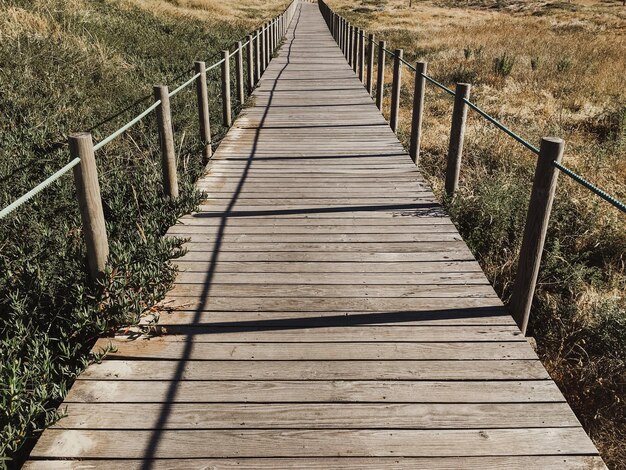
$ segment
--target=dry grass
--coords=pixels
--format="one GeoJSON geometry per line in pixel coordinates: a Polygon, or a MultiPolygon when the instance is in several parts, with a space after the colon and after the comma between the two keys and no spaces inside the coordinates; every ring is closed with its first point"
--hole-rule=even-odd
{"type": "MultiPolygon", "coordinates": [[[[509,0],[470,0],[463,2],[448,0],[414,1],[411,9],[408,0],[329,0],[330,6],[358,26],[386,41],[389,49],[402,48],[408,61],[427,60],[430,75],[453,88],[456,81],[472,83],[472,100],[535,145],[542,136],[556,135],[566,139],[565,163],[622,200],[626,199],[626,91],[626,10],[621,1],[574,0],[568,3],[509,0]],[[510,70],[494,65],[501,60],[512,62],[510,70]]],[[[623,293],[626,287],[624,215],[567,178],[561,175],[532,315],[531,333],[536,337],[542,360],[567,397],[608,464],[614,468],[626,468],[626,385],[626,303],[623,293]]],[[[503,300],[511,294],[535,156],[470,110],[459,196],[446,204],[456,223],[503,300]]],[[[427,85],[421,167],[440,196],[448,141],[452,103],[450,97],[427,85]]],[[[414,76],[404,68],[400,117],[399,138],[407,143],[414,76]]],[[[391,59],[387,58],[386,89],[390,89],[391,59]]],[[[389,107],[388,97],[385,101],[385,115],[389,107]]]]}
{"type": "Polygon", "coordinates": [[[231,0],[226,2],[221,0],[119,0],[120,5],[138,6],[151,12],[171,17],[174,16],[198,19],[206,22],[208,27],[212,24],[221,24],[228,23],[232,25],[236,25],[248,30],[258,27],[260,21],[271,18],[285,9],[289,2],[282,0],[231,0]]]}

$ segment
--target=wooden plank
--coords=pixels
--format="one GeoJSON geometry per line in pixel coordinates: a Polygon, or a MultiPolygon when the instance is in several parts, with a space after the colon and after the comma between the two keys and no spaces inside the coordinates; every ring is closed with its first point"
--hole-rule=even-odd
{"type": "MultiPolygon", "coordinates": [[[[431,273],[483,273],[479,265],[474,260],[446,262],[362,262],[340,262],[324,261],[315,262],[299,261],[284,262],[276,261],[272,262],[256,261],[218,261],[214,264],[209,260],[188,261],[179,259],[174,261],[179,272],[194,273],[207,273],[210,265],[215,273],[255,273],[259,274],[278,273],[350,273],[359,275],[369,273],[408,275],[431,273]]],[[[410,281],[415,278],[409,277],[410,281]]]]}
{"type": "Polygon", "coordinates": [[[361,312],[368,311],[377,312],[386,310],[392,312],[448,312],[455,310],[466,312],[470,315],[478,308],[502,308],[502,303],[498,298],[486,297],[477,298],[461,297],[422,298],[418,297],[394,298],[390,297],[366,298],[353,297],[339,298],[311,297],[298,297],[296,305],[292,297],[220,297],[218,292],[209,294],[208,288],[206,294],[201,297],[195,296],[188,297],[180,295],[168,297],[160,304],[160,308],[167,309],[183,308],[200,312],[227,311],[282,311],[293,312],[296,307],[298,311],[309,312],[313,311],[350,312],[361,312]]]}
{"type": "Polygon", "coordinates": [[[242,403],[246,402],[267,403],[295,403],[318,402],[352,403],[365,402],[410,403],[498,403],[565,402],[562,395],[552,380],[444,381],[358,381],[348,380],[326,381],[322,380],[310,381],[255,381],[243,379],[235,381],[220,380],[171,382],[167,380],[149,381],[142,378],[131,381],[99,380],[87,380],[81,375],[67,395],[66,403],[96,402],[101,403],[161,403],[165,402],[188,403],[242,403]]]}
{"type": "Polygon", "coordinates": [[[244,457],[369,456],[420,456],[425,457],[456,456],[537,455],[565,454],[580,455],[591,455],[597,452],[581,428],[542,428],[534,429],[445,430],[223,430],[136,431],[63,430],[51,429],[41,437],[39,444],[31,455],[36,458],[40,456],[76,458],[145,458],[147,453],[151,458],[202,458],[240,456],[244,457]]]}
{"type": "MultiPolygon", "coordinates": [[[[221,284],[212,291],[221,297],[296,297],[351,298],[359,299],[364,297],[375,298],[498,298],[491,286],[483,281],[478,285],[467,286],[462,283],[455,285],[442,285],[432,284],[407,286],[371,285],[345,285],[340,289],[333,285],[319,284],[266,284],[221,284]]],[[[179,284],[174,286],[167,295],[174,297],[193,297],[200,298],[206,294],[207,287],[204,283],[196,284],[179,284]]]]}
{"type": "Polygon", "coordinates": [[[167,380],[177,376],[181,380],[235,380],[243,378],[250,380],[519,380],[523,379],[530,380],[549,379],[549,375],[538,360],[466,361],[398,361],[394,360],[372,361],[193,361],[186,361],[180,364],[176,361],[124,360],[114,360],[92,365],[82,375],[83,379],[110,380],[167,380]]]}
{"type": "Polygon", "coordinates": [[[325,234],[321,233],[313,234],[277,234],[273,233],[263,234],[225,234],[213,235],[197,233],[189,233],[181,235],[190,240],[186,245],[205,243],[213,244],[218,240],[228,243],[238,243],[255,244],[270,243],[276,245],[300,243],[311,243],[315,244],[338,243],[348,244],[365,243],[375,243],[384,237],[386,245],[393,242],[406,243],[416,243],[433,242],[437,243],[458,241],[462,240],[459,234],[454,232],[442,233],[403,233],[399,234],[387,233],[382,238],[380,234],[325,234]]]}
{"type": "MultiPolygon", "coordinates": [[[[231,459],[200,459],[154,460],[150,462],[150,468],[157,470],[164,469],[174,470],[194,468],[205,468],[215,470],[251,470],[300,469],[305,468],[313,470],[344,470],[348,468],[358,470],[412,470],[419,468],[438,470],[456,470],[460,468],[471,470],[500,470],[505,468],[511,470],[526,470],[530,468],[540,468],[544,470],[600,470],[606,468],[599,457],[585,456],[559,455],[561,456],[517,456],[465,457],[409,458],[405,457],[355,458],[351,457],[337,458],[253,458],[231,459]]],[[[116,460],[58,461],[49,460],[28,462],[23,468],[27,470],[145,470],[145,460],[116,460]]]]}
{"type": "MultiPolygon", "coordinates": [[[[357,262],[368,263],[391,262],[400,264],[410,262],[475,261],[468,249],[451,250],[424,252],[360,252],[356,253],[346,252],[270,252],[266,251],[248,252],[228,251],[220,250],[218,257],[218,261],[252,261],[275,262],[357,262]]],[[[206,252],[188,252],[177,260],[192,261],[201,261],[213,263],[217,261],[207,256],[206,252]]]]}
{"type": "MultiPolygon", "coordinates": [[[[158,311],[146,315],[140,323],[147,324],[153,323],[156,315],[160,325],[166,326],[177,325],[210,326],[239,325],[243,327],[304,327],[355,326],[418,326],[422,327],[431,326],[517,326],[508,312],[502,308],[490,308],[485,308],[434,310],[389,312],[369,311],[267,311],[263,310],[251,311],[190,310],[180,309],[158,311]]],[[[407,341],[415,339],[411,337],[407,341]]]]}
{"type": "Polygon", "coordinates": [[[293,343],[259,343],[251,342],[229,343],[206,343],[196,342],[190,350],[186,341],[162,341],[159,337],[148,340],[129,341],[113,338],[101,338],[94,347],[95,352],[105,351],[108,346],[114,346],[116,350],[108,354],[107,359],[130,359],[135,358],[169,360],[175,360],[186,357],[190,360],[288,360],[292,361],[309,360],[374,360],[386,358],[397,360],[487,360],[538,359],[535,354],[524,342],[489,342],[478,347],[472,342],[406,343],[372,342],[338,343],[308,343],[304,345],[293,343]]]}
{"type": "Polygon", "coordinates": [[[267,429],[282,428],[339,429],[344,428],[389,429],[451,429],[553,427],[575,427],[580,424],[566,403],[482,404],[338,404],[326,403],[304,404],[218,404],[211,403],[183,404],[149,404],[125,403],[86,404],[67,404],[66,416],[52,427],[59,429],[121,429],[130,430],[153,429],[267,429]],[[159,422],[165,407],[168,414],[166,421],[159,422]]]}
{"type": "MultiPolygon", "coordinates": [[[[369,285],[413,285],[487,285],[488,281],[482,272],[466,272],[422,273],[418,276],[406,276],[396,273],[362,273],[357,277],[352,273],[264,273],[263,277],[256,273],[238,272],[234,273],[213,273],[211,284],[262,284],[267,286],[271,284],[288,285],[326,284],[335,286],[344,285],[352,285],[356,282],[369,285]]],[[[207,280],[207,273],[182,272],[177,275],[177,284],[205,284],[207,280]]]]}

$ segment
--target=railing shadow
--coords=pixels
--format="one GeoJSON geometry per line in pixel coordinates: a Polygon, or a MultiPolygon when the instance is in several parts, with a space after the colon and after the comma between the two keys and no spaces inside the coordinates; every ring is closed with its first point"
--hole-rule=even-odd
{"type": "MultiPolygon", "coordinates": [[[[286,62],[273,80],[273,83],[263,115],[256,131],[249,157],[240,177],[239,181],[226,209],[222,214],[220,223],[210,260],[210,264],[208,269],[200,299],[200,303],[194,315],[194,322],[198,322],[204,309],[204,304],[208,300],[224,234],[228,220],[229,214],[233,209],[242,191],[252,164],[258,146],[261,130],[268,115],[278,82],[285,69],[289,66],[294,42],[297,38],[296,33],[301,17],[301,4],[300,4],[292,31],[291,38],[287,39],[285,52],[286,62]]],[[[178,383],[182,379],[185,368],[193,352],[193,342],[190,336],[185,343],[185,347],[174,374],[167,394],[150,438],[145,450],[141,469],[146,470],[152,469],[154,465],[154,460],[158,453],[158,447],[160,443],[162,431],[165,427],[171,413],[171,407],[176,397],[178,390],[178,383]]]]}

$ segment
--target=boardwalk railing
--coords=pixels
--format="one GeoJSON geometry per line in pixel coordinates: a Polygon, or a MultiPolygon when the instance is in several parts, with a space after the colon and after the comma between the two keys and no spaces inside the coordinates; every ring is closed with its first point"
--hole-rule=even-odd
{"type": "Polygon", "coordinates": [[[244,103],[246,87],[250,94],[263,74],[294,16],[298,0],[294,0],[284,11],[248,36],[245,42],[237,41],[234,52],[223,50],[221,60],[207,67],[203,61],[195,62],[193,76],[172,91],[165,85],[154,85],[155,102],[137,116],[95,145],[90,133],[77,133],[69,135],[70,162],[48,178],[0,211],[0,219],[3,219],[71,170],[73,170],[85,241],[90,274],[94,279],[104,272],[109,250],[99,184],[95,152],[128,130],[154,111],[157,117],[165,195],[173,199],[178,197],[176,162],[170,105],[170,99],[195,82],[197,92],[200,138],[203,148],[203,156],[207,162],[212,154],[207,84],[207,72],[221,66],[221,95],[224,126],[231,127],[232,119],[230,65],[234,57],[235,66],[236,98],[239,103],[244,103]],[[244,78],[244,47],[248,73],[244,78]]]}
{"type": "Polygon", "coordinates": [[[383,107],[385,62],[386,53],[393,58],[393,73],[389,124],[397,132],[401,82],[402,64],[415,73],[409,153],[417,166],[419,159],[426,82],[454,98],[445,181],[445,190],[448,197],[453,197],[458,186],[467,114],[469,108],[538,156],[519,259],[517,273],[510,303],[513,316],[524,334],[526,332],[552,205],[556,189],[558,170],[626,214],[626,204],[613,197],[561,163],[565,144],[562,139],[553,137],[542,137],[539,149],[470,101],[471,84],[457,83],[454,91],[427,74],[427,63],[419,61],[414,66],[403,59],[403,49],[388,50],[385,41],[376,42],[373,34],[366,35],[365,31],[355,26],[328,7],[324,0],[318,0],[319,7],[332,36],[342,50],[348,62],[371,95],[373,91],[374,55],[377,49],[377,65],[375,101],[381,112],[383,107]]]}

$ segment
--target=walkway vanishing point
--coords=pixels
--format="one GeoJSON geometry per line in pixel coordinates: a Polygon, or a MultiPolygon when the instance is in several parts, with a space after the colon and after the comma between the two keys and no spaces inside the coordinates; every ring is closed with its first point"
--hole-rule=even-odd
{"type": "Polygon", "coordinates": [[[209,196],[198,212],[184,217],[169,233],[190,238],[187,254],[178,261],[180,273],[164,304],[175,310],[161,315],[162,335],[150,339],[130,337],[100,340],[98,347],[112,342],[118,349],[99,364],[92,365],[78,378],[62,407],[68,416],[42,434],[26,469],[144,469],[159,468],[261,469],[302,468],[327,469],[500,469],[605,468],[595,449],[558,389],[488,283],[476,261],[335,44],[315,4],[302,3],[278,58],[271,62],[254,94],[254,105],[244,111],[218,149],[207,174],[197,183],[209,196]]]}

